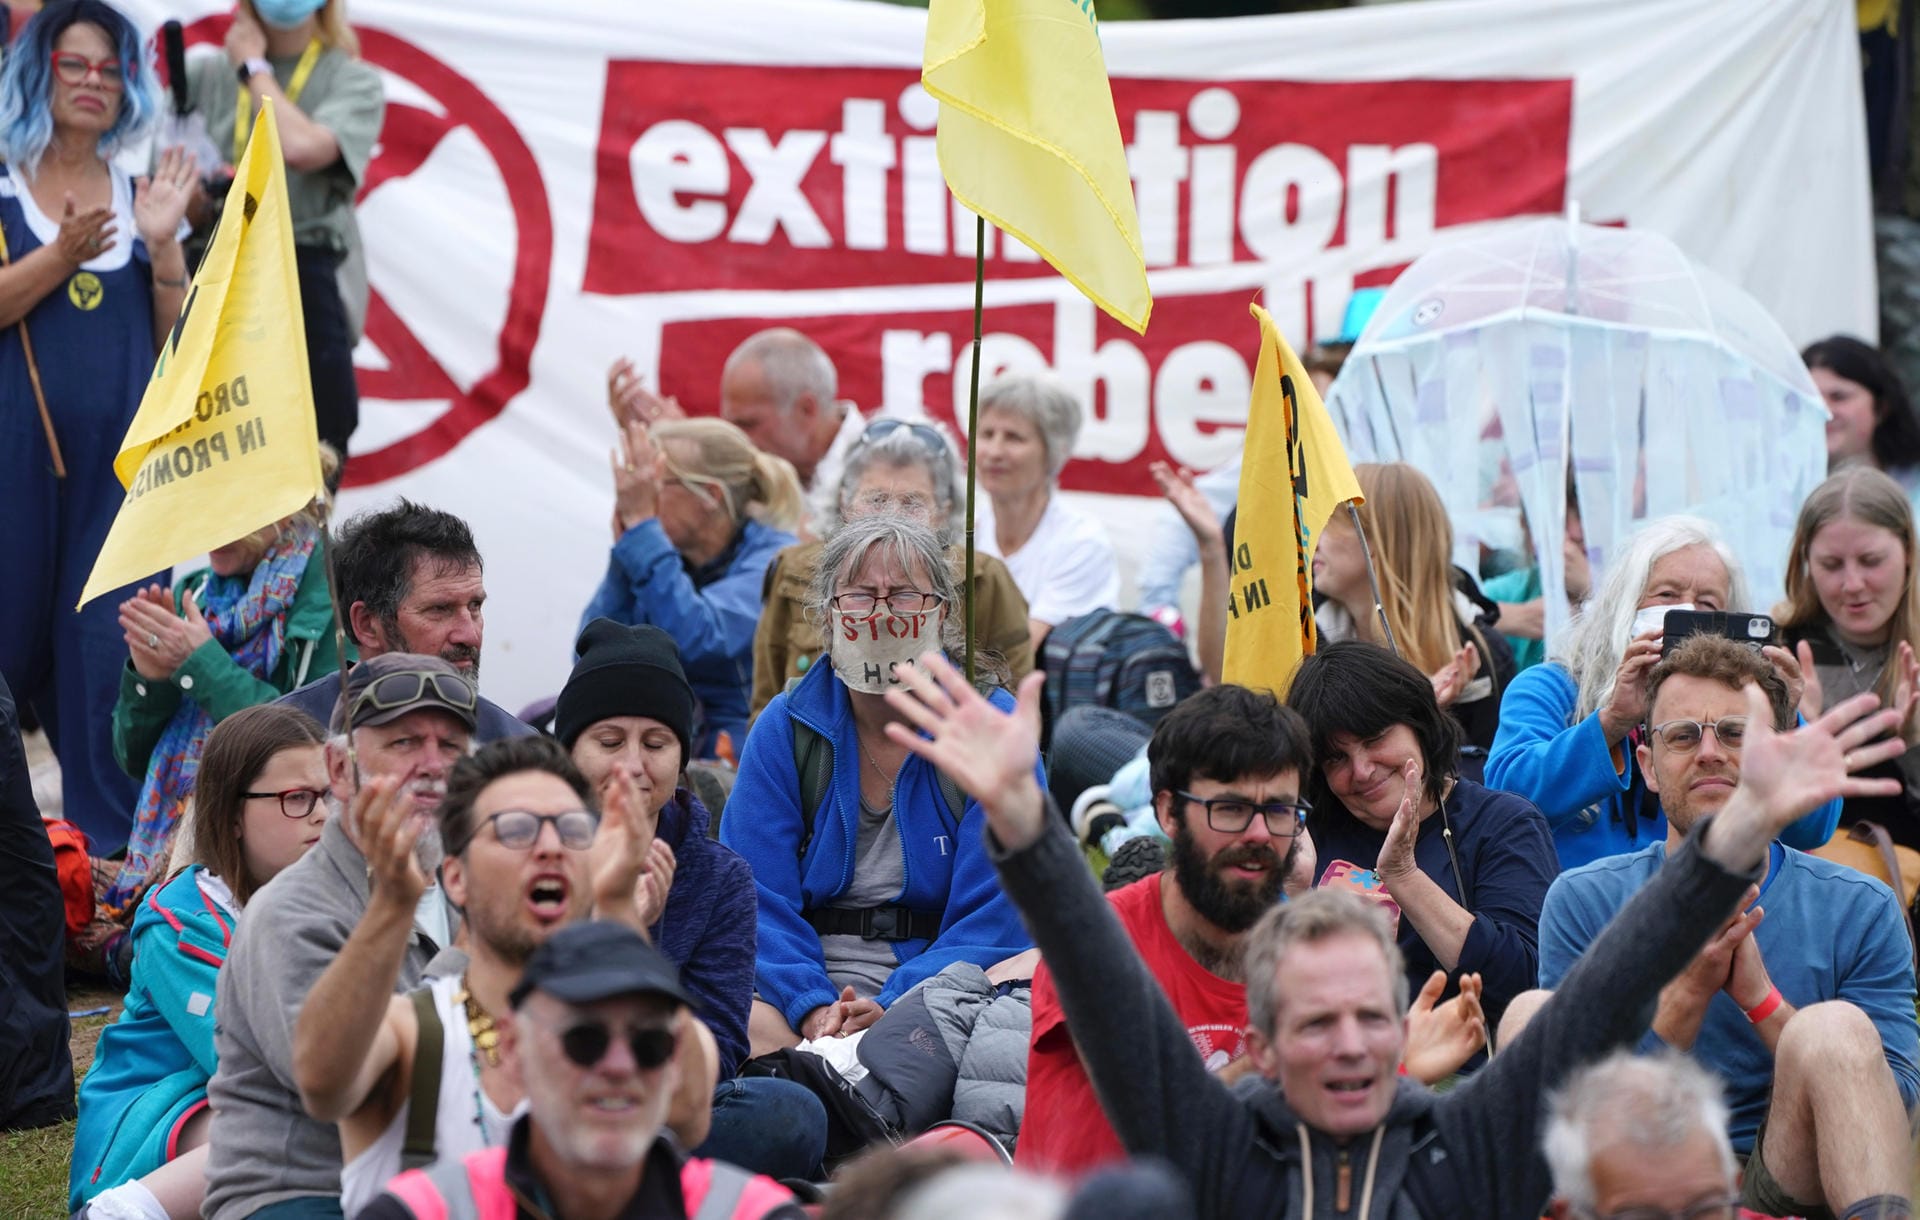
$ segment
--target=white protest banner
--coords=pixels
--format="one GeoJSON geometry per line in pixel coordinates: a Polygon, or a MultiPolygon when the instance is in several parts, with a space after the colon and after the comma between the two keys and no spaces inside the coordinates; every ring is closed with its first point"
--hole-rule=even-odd
{"type": "MultiPolygon", "coordinates": [[[[374,294],[359,360],[363,402],[344,511],[408,494],[471,520],[488,565],[485,690],[509,707],[557,689],[566,675],[575,617],[607,565],[606,366],[622,354],[693,411],[713,411],[720,364],[736,341],[776,319],[801,327],[835,356],[844,396],[862,408],[951,416],[965,397],[973,225],[954,216],[934,154],[935,105],[919,86],[925,12],[852,0],[714,0],[674,5],[612,0],[352,0],[351,16],[389,91],[386,124],[359,211],[374,294]]],[[[1101,37],[1131,170],[1156,309],[1144,337],[1116,325],[1026,251],[995,248],[988,264],[985,370],[1048,363],[1085,396],[1090,412],[1065,487],[1124,496],[1102,515],[1138,535],[1153,458],[1207,468],[1240,450],[1257,337],[1244,320],[1256,296],[1298,349],[1336,330],[1353,287],[1379,284],[1447,233],[1512,214],[1560,214],[1571,199],[1591,221],[1655,230],[1759,299],[1795,340],[1875,329],[1870,212],[1852,7],[1827,0],[1432,0],[1380,7],[1233,21],[1102,24],[1101,37]]],[[[177,15],[197,42],[219,44],[228,0],[129,0],[147,27],[177,15]]]]}

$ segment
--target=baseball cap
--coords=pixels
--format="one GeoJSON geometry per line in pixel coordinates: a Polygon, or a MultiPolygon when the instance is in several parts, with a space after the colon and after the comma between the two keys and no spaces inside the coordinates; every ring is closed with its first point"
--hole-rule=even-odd
{"type": "Polygon", "coordinates": [[[535,948],[508,999],[515,1009],[536,989],[570,1004],[585,1004],[627,995],[650,994],[665,996],[692,1009],[696,1005],[683,986],[673,963],[630,928],[616,922],[600,920],[566,925],[535,948]]]}
{"type": "Polygon", "coordinates": [[[345,727],[340,724],[342,712],[336,707],[334,730],[382,725],[420,709],[443,710],[456,717],[472,732],[477,726],[477,692],[470,678],[450,663],[438,657],[404,653],[386,653],[357,663],[349,672],[344,684],[345,727]]]}

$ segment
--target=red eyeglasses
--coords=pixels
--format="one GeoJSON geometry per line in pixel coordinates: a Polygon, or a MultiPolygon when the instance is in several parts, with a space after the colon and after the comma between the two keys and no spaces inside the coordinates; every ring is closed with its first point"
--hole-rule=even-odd
{"type": "Polygon", "coordinates": [[[55,75],[64,85],[75,86],[83,84],[89,76],[97,74],[102,88],[117,91],[124,87],[124,71],[117,57],[93,61],[78,53],[54,51],[50,58],[55,75]]]}

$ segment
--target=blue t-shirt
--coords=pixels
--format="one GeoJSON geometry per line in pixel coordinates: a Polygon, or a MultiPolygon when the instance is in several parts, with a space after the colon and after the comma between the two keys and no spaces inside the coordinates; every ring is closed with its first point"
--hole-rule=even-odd
{"type": "MultiPolygon", "coordinates": [[[[1920,1096],[1920,1027],[1915,1023],[1913,958],[1898,900],[1886,885],[1859,872],[1775,843],[1758,902],[1766,914],[1753,934],[1774,985],[1795,1008],[1840,999],[1859,1007],[1877,1027],[1905,1105],[1911,1108],[1920,1096]]],[[[1664,842],[1634,853],[1606,858],[1564,874],[1549,889],[1539,926],[1540,986],[1553,989],[1626,901],[1665,863],[1664,842]]],[[[1723,992],[1713,996],[1690,1054],[1725,1080],[1732,1114],[1729,1134],[1735,1150],[1749,1153],[1768,1105],[1773,1073],[1773,1057],[1736,1002],[1723,992]]],[[[1642,1041],[1643,1049],[1657,1048],[1662,1041],[1650,1031],[1642,1041]]]]}

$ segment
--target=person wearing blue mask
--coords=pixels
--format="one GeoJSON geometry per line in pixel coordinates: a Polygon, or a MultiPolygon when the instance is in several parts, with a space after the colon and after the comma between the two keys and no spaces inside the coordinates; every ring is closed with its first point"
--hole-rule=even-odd
{"type": "MultiPolygon", "coordinates": [[[[383,119],[384,99],[379,75],[358,56],[358,40],[348,24],[345,0],[240,0],[224,39],[224,55],[208,55],[189,66],[189,97],[223,156],[238,164],[260,109],[272,103],[288,172],[287,185],[319,436],[345,458],[358,417],[358,394],[351,357],[364,319],[368,292],[353,202],[363,184],[383,119]]],[[[192,217],[199,240],[209,236],[227,175],[215,175],[192,217]]]]}

